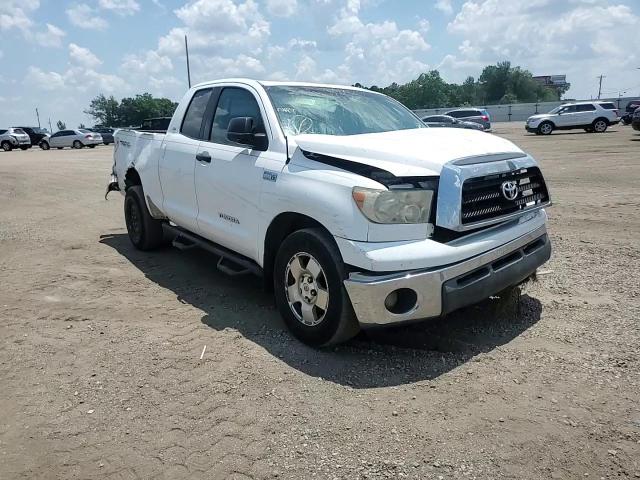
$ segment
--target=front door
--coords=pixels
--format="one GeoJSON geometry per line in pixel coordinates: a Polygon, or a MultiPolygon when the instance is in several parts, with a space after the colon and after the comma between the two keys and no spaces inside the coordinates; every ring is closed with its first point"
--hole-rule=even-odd
{"type": "Polygon", "coordinates": [[[263,180],[263,164],[267,152],[232,142],[227,139],[227,128],[231,119],[237,117],[254,117],[257,132],[266,133],[264,121],[264,107],[259,98],[250,88],[234,87],[223,87],[217,103],[210,133],[207,139],[202,141],[199,148],[199,155],[211,157],[211,163],[198,162],[196,166],[195,177],[197,199],[199,207],[198,224],[202,235],[211,240],[257,261],[258,242],[259,204],[260,193],[263,180]]]}
{"type": "Polygon", "coordinates": [[[556,125],[560,127],[567,127],[581,124],[580,123],[579,114],[577,111],[576,105],[569,105],[562,109],[554,120],[556,125]]]}

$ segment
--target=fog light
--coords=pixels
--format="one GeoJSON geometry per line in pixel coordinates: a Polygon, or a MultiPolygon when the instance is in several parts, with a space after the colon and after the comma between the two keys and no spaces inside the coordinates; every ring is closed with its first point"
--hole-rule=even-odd
{"type": "Polygon", "coordinates": [[[386,297],[386,298],[384,302],[385,306],[386,309],[390,311],[394,308],[397,303],[398,299],[398,295],[397,290],[392,292],[386,297]]]}
{"type": "Polygon", "coordinates": [[[405,314],[413,310],[417,307],[418,298],[417,294],[414,290],[407,288],[402,288],[393,291],[386,296],[384,303],[386,309],[390,312],[396,314],[405,314]]]}

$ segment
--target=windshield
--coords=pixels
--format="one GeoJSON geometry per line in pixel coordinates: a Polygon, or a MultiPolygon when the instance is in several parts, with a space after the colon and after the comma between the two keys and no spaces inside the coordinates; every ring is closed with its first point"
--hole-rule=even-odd
{"type": "Polygon", "coordinates": [[[561,105],[553,109],[549,112],[547,113],[552,114],[558,113],[558,112],[566,107],[566,105],[561,105]]]}
{"type": "Polygon", "coordinates": [[[412,112],[398,102],[386,96],[371,92],[325,87],[291,86],[272,86],[266,88],[278,116],[281,125],[286,135],[313,134],[321,134],[341,136],[421,128],[427,128],[412,112]]]}
{"type": "Polygon", "coordinates": [[[90,130],[86,129],[79,129],[80,132],[85,133],[94,133],[90,130]]]}

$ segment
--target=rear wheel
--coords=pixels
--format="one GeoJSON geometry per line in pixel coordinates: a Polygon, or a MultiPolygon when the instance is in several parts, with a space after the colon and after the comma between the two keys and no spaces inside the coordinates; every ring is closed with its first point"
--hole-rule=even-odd
{"type": "Polygon", "coordinates": [[[60,150],[64,148],[62,147],[55,147],[60,150]]]}
{"type": "Polygon", "coordinates": [[[547,135],[551,134],[554,128],[554,125],[550,122],[546,121],[544,122],[543,122],[539,125],[537,130],[539,134],[543,135],[547,135]]]}
{"type": "Polygon", "coordinates": [[[148,211],[144,197],[142,186],[136,185],[127,189],[125,197],[124,208],[125,220],[128,233],[131,242],[137,249],[144,250],[151,250],[162,245],[164,240],[163,235],[162,222],[153,218],[148,211]]]}
{"type": "Polygon", "coordinates": [[[608,122],[606,120],[602,119],[597,119],[593,122],[592,127],[594,132],[597,133],[602,133],[606,131],[608,126],[608,122]]]}
{"type": "Polygon", "coordinates": [[[24,151],[28,150],[31,147],[27,146],[20,146],[20,149],[24,151]]]}
{"type": "Polygon", "coordinates": [[[84,145],[78,140],[77,140],[73,142],[73,148],[75,149],[79,149],[83,148],[84,145]]]}
{"type": "Polygon", "coordinates": [[[288,236],[281,245],[275,260],[274,273],[275,298],[279,311],[288,327],[295,337],[310,346],[324,346],[343,342],[355,336],[360,328],[343,283],[346,271],[339,252],[332,240],[322,229],[312,228],[297,231],[288,236]]]}
{"type": "Polygon", "coordinates": [[[0,144],[0,148],[4,151],[7,152],[11,151],[13,147],[9,141],[4,141],[0,144]]]}

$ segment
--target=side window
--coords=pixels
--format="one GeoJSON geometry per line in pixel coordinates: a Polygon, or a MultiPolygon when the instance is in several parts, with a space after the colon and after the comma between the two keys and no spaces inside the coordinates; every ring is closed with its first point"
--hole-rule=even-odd
{"type": "MultiPolygon", "coordinates": [[[[602,103],[600,104],[603,109],[613,110],[617,108],[615,104],[611,103],[602,103]]],[[[593,110],[595,110],[595,107],[593,107],[593,110]]]]}
{"type": "Polygon", "coordinates": [[[227,139],[227,129],[231,119],[237,117],[250,117],[254,118],[255,124],[255,133],[265,133],[264,125],[259,106],[254,96],[248,91],[244,89],[235,87],[228,87],[223,90],[220,96],[215,113],[210,138],[212,142],[231,145],[237,145],[227,139]]]}
{"type": "Polygon", "coordinates": [[[577,110],[576,105],[571,105],[566,107],[565,107],[562,109],[562,113],[575,113],[577,110]]]}
{"type": "Polygon", "coordinates": [[[454,118],[460,118],[464,116],[464,112],[462,111],[452,111],[454,112],[449,112],[448,115],[454,118]]]}
{"type": "Polygon", "coordinates": [[[594,111],[596,110],[595,106],[591,104],[584,104],[582,105],[578,105],[577,107],[577,111],[581,112],[594,111]]]}
{"type": "Polygon", "coordinates": [[[200,132],[205,111],[213,89],[204,89],[196,92],[193,97],[187,109],[181,128],[181,133],[186,136],[196,139],[200,138],[200,132]]]}

